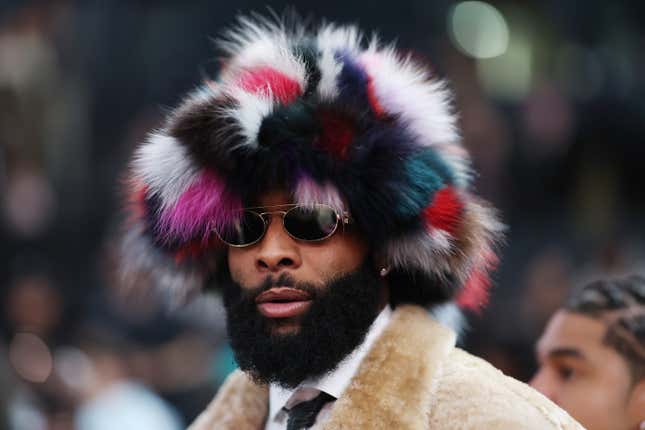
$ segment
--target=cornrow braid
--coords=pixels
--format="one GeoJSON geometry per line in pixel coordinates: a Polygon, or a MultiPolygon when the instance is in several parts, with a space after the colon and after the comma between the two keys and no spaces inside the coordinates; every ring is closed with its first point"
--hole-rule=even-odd
{"type": "Polygon", "coordinates": [[[630,366],[634,382],[638,382],[645,378],[645,278],[640,276],[632,276],[621,279],[595,281],[574,292],[565,305],[565,309],[604,321],[607,325],[607,330],[603,340],[605,344],[613,348],[624,357],[630,366]]]}

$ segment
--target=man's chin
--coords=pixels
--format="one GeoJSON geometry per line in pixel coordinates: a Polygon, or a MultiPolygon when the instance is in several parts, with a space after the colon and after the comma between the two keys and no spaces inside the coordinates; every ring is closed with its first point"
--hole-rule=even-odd
{"type": "Polygon", "coordinates": [[[272,336],[283,337],[293,336],[299,334],[302,327],[301,318],[284,318],[278,319],[266,318],[267,322],[266,325],[272,336]]]}

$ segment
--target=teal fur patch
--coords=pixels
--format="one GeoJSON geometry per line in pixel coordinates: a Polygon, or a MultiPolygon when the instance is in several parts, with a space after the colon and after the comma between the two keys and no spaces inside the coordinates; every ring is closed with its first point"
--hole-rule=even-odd
{"type": "Polygon", "coordinates": [[[397,215],[403,218],[408,218],[417,216],[432,200],[434,194],[446,184],[452,183],[453,179],[450,170],[446,165],[432,149],[425,148],[420,151],[414,153],[410,155],[404,164],[404,179],[398,204],[396,208],[397,215]]]}

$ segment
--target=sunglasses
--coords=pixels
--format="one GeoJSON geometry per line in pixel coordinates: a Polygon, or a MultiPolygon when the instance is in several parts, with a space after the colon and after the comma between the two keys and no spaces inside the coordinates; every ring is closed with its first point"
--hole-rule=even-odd
{"type": "Polygon", "coordinates": [[[322,241],[332,236],[338,228],[339,223],[345,225],[351,223],[348,213],[338,214],[333,207],[323,204],[307,205],[291,204],[275,206],[246,208],[242,210],[240,215],[234,224],[223,228],[215,229],[216,234],[226,245],[234,247],[244,247],[252,245],[260,241],[266,233],[272,215],[277,214],[282,216],[283,227],[289,236],[297,240],[309,242],[322,241]],[[289,208],[285,210],[280,210],[259,212],[253,209],[268,209],[274,207],[289,208]]]}

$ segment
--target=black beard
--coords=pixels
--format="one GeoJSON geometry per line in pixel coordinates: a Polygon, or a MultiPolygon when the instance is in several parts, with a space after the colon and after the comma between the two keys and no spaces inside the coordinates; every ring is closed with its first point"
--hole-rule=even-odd
{"type": "Polygon", "coordinates": [[[341,361],[362,343],[369,328],[381,309],[384,283],[374,272],[371,263],[367,262],[361,268],[332,280],[319,288],[306,283],[297,283],[287,276],[282,276],[278,280],[268,277],[262,285],[251,290],[244,290],[232,280],[227,269],[223,270],[221,284],[224,288],[224,304],[226,309],[228,334],[237,364],[258,383],[274,383],[287,388],[295,388],[305,379],[318,377],[334,370],[341,361]],[[311,295],[312,302],[307,312],[299,317],[299,328],[294,334],[276,334],[273,329],[280,322],[262,316],[257,309],[255,301],[256,295],[278,285],[304,290],[311,295]]]}

